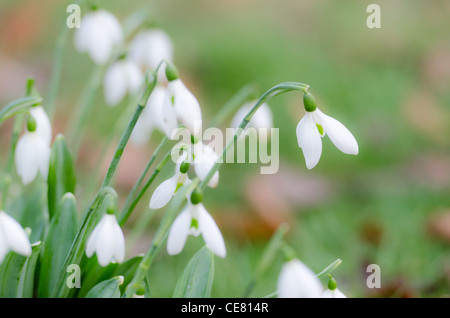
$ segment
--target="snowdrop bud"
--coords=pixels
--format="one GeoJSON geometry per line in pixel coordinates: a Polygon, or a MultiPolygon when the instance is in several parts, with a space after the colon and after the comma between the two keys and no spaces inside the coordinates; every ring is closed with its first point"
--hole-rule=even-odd
{"type": "MultiPolygon", "coordinates": [[[[87,242],[86,253],[87,257],[91,257],[96,252],[98,261],[101,266],[105,266],[113,262],[122,263],[125,256],[125,245],[124,236],[121,228],[120,227],[114,214],[105,213],[92,232],[87,242]]],[[[109,208],[107,212],[110,212],[109,208]]]]}
{"type": "MultiPolygon", "coordinates": [[[[165,60],[168,61],[172,61],[173,57],[173,45],[172,41],[167,33],[160,29],[148,29],[140,32],[135,36],[130,45],[129,54],[130,58],[134,60],[139,66],[145,69],[156,70],[161,61],[165,60]]],[[[158,74],[159,81],[165,81],[164,70],[162,67],[158,74]]]]}
{"type": "Polygon", "coordinates": [[[278,298],[317,298],[321,296],[323,289],[319,279],[317,277],[307,266],[297,259],[294,259],[285,263],[282,268],[279,276],[277,285],[278,289],[278,298]]]}
{"type": "Polygon", "coordinates": [[[0,210],[0,264],[2,263],[5,257],[10,250],[14,252],[22,255],[27,257],[31,255],[32,251],[28,236],[22,227],[17,221],[2,210],[0,210]]]}
{"type": "Polygon", "coordinates": [[[125,97],[127,93],[132,94],[136,93],[143,83],[144,77],[138,66],[130,60],[122,59],[115,62],[106,70],[104,78],[104,94],[105,100],[108,106],[115,106],[125,97]]]}
{"type": "Polygon", "coordinates": [[[317,107],[317,105],[314,97],[311,93],[307,92],[306,92],[303,97],[303,101],[304,105],[306,111],[311,112],[315,111],[317,107]]]}
{"type": "Polygon", "coordinates": [[[78,51],[82,53],[87,52],[95,63],[100,64],[105,64],[111,56],[115,46],[120,45],[123,41],[123,32],[120,24],[116,17],[109,12],[101,9],[86,13],[81,22],[81,28],[76,29],[75,38],[75,45],[78,51]]]}

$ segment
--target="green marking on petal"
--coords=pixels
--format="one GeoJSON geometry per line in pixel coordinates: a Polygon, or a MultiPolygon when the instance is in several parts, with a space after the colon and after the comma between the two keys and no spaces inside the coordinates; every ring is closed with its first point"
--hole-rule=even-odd
{"type": "Polygon", "coordinates": [[[317,127],[321,136],[325,135],[324,134],[324,129],[323,128],[320,124],[316,124],[317,127]]]}
{"type": "Polygon", "coordinates": [[[193,218],[191,221],[191,228],[194,228],[198,229],[198,222],[197,220],[193,218]]]}

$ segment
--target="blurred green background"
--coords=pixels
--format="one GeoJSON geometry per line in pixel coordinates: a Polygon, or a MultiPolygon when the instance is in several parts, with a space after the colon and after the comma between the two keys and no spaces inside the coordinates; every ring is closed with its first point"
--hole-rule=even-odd
{"type": "MultiPolygon", "coordinates": [[[[310,84],[322,110],[344,123],[358,140],[360,151],[358,157],[341,154],[326,137],[321,160],[311,172],[306,169],[302,153],[297,145],[295,128],[304,113],[300,94],[288,93],[271,101],[275,126],[280,128],[280,171],[274,175],[259,175],[259,164],[226,164],[221,171],[219,187],[206,191],[204,204],[216,220],[224,235],[228,253],[225,259],[217,258],[212,297],[240,297],[273,231],[284,221],[291,225],[286,240],[294,247],[302,261],[317,272],[339,257],[344,262],[333,274],[341,290],[350,297],[442,297],[450,295],[450,118],[449,114],[450,92],[450,1],[377,1],[381,8],[381,29],[368,29],[366,7],[373,1],[204,0],[124,1],[99,1],[100,5],[123,21],[138,10],[148,10],[151,19],[172,37],[175,47],[175,62],[187,87],[198,97],[205,118],[210,118],[236,92],[247,83],[255,83],[262,93],[279,82],[296,81],[310,84]],[[367,264],[378,264],[381,268],[381,289],[367,289],[367,264]]],[[[48,90],[55,43],[69,1],[19,1],[5,0],[0,5],[0,101],[2,105],[23,95],[26,78],[33,75],[44,98],[48,90]]],[[[87,203],[94,194],[86,192],[86,185],[100,155],[100,149],[127,101],[112,109],[104,106],[103,93],[98,91],[77,164],[79,200],[87,203]]],[[[88,56],[76,52],[73,45],[73,31],[70,31],[54,123],[54,133],[64,132],[93,66],[88,56]]],[[[163,251],[151,271],[150,281],[153,297],[170,297],[177,280],[188,261],[203,243],[202,239],[190,237],[182,254],[171,258],[163,251]]],[[[150,144],[143,149],[131,145],[127,147],[116,182],[121,198],[125,198],[162,135],[155,133],[150,144]]],[[[257,285],[251,296],[260,297],[274,293],[282,261],[281,256],[257,285]]],[[[128,249],[129,256],[145,252],[163,211],[157,211],[142,237],[128,249]]],[[[150,191],[127,224],[125,231],[150,213],[147,207],[150,191]]],[[[8,121],[0,130],[1,149],[8,148],[12,123],[8,121]]],[[[172,174],[172,167],[168,167],[155,183],[172,174]]],[[[5,163],[6,151],[1,151],[1,163],[5,163]]],[[[114,150],[111,146],[105,166],[114,150]]]]}

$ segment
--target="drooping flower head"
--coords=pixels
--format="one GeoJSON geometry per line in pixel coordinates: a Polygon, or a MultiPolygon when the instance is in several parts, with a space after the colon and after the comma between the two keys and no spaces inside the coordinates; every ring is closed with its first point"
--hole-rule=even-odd
{"type": "Polygon", "coordinates": [[[32,249],[30,244],[29,239],[26,233],[22,227],[17,221],[2,210],[0,210],[0,264],[2,263],[5,257],[10,250],[14,252],[22,255],[27,257],[31,255],[32,249]]]}
{"type": "Polygon", "coordinates": [[[190,200],[186,207],[178,216],[174,221],[169,232],[167,244],[167,251],[169,255],[175,255],[180,253],[183,249],[189,235],[197,236],[202,235],[204,242],[213,253],[220,257],[224,258],[226,255],[226,249],[224,240],[220,230],[212,217],[205,208],[202,203],[193,204],[190,200]]]}
{"type": "Polygon", "coordinates": [[[196,136],[202,130],[200,129],[202,119],[202,115],[200,105],[195,97],[186,87],[179,77],[176,68],[169,62],[166,67],[166,76],[169,81],[167,87],[163,105],[163,122],[166,134],[170,139],[178,127],[179,123],[183,125],[189,130],[192,135],[196,136]]]}
{"type": "Polygon", "coordinates": [[[98,261],[101,266],[105,266],[109,264],[115,262],[119,263],[123,262],[125,255],[125,242],[122,230],[118,223],[116,218],[112,211],[109,210],[102,218],[96,226],[90,236],[87,242],[86,253],[87,257],[91,257],[95,252],[97,255],[98,261]]]}
{"type": "Polygon", "coordinates": [[[335,279],[329,275],[330,277],[330,279],[328,283],[328,288],[322,293],[321,298],[348,298],[337,288],[337,284],[335,279]]]}
{"type": "Polygon", "coordinates": [[[131,94],[136,93],[143,83],[144,77],[140,69],[133,61],[126,59],[120,59],[115,62],[106,70],[104,78],[104,94],[105,100],[108,106],[114,106],[120,102],[125,97],[127,93],[131,94]]]}
{"type": "Polygon", "coordinates": [[[278,280],[277,286],[279,298],[319,298],[323,292],[323,288],[320,281],[311,269],[310,269],[298,259],[293,259],[283,264],[278,280]]]}
{"type": "MultiPolygon", "coordinates": [[[[37,121],[33,115],[28,117],[27,130],[23,136],[18,141],[15,153],[16,172],[21,178],[23,183],[26,185],[32,182],[36,177],[40,173],[43,178],[47,180],[50,156],[50,147],[48,138],[50,128],[48,127],[46,121],[40,116],[43,114],[37,116],[37,121]],[[42,128],[38,130],[38,124],[42,128]]],[[[35,112],[35,116],[39,111],[35,112]]]]}
{"type": "Polygon", "coordinates": [[[307,168],[311,169],[316,166],[320,159],[322,151],[322,143],[321,138],[327,135],[335,146],[341,151],[347,154],[358,155],[358,145],[356,140],[349,130],[341,123],[335,119],[326,115],[317,108],[316,103],[313,96],[309,92],[304,95],[304,104],[306,112],[305,116],[300,121],[297,126],[297,138],[299,147],[302,149],[305,159],[307,168]]]}
{"type": "MultiPolygon", "coordinates": [[[[172,62],[173,58],[173,45],[172,41],[167,33],[160,29],[149,29],[140,32],[135,36],[130,45],[129,54],[131,59],[141,67],[147,70],[154,71],[163,60],[172,62]]],[[[162,67],[158,73],[158,80],[161,82],[165,80],[164,70],[162,67]]]]}
{"type": "Polygon", "coordinates": [[[84,15],[81,21],[80,28],[77,29],[75,35],[75,45],[77,50],[82,53],[87,52],[95,63],[100,64],[105,64],[111,56],[114,48],[123,42],[123,32],[120,24],[116,17],[108,11],[101,9],[97,9],[84,15]]]}

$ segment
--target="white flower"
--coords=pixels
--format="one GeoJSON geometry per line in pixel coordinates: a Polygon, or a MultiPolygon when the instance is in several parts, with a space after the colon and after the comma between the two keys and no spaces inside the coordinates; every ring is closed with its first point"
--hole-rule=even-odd
{"type": "Polygon", "coordinates": [[[96,226],[90,236],[87,242],[86,255],[90,258],[95,252],[97,255],[98,261],[101,266],[105,266],[112,262],[122,263],[125,255],[125,242],[123,233],[116,219],[115,215],[111,214],[105,214],[96,226]]]}
{"type": "Polygon", "coordinates": [[[188,129],[192,135],[198,134],[201,129],[195,126],[201,125],[202,115],[199,103],[195,97],[186,87],[180,79],[176,79],[169,82],[167,87],[163,105],[163,121],[166,135],[171,138],[179,123],[183,124],[188,129]]]}
{"type": "Polygon", "coordinates": [[[104,95],[106,103],[110,106],[113,106],[117,104],[124,98],[127,93],[132,94],[138,91],[144,79],[142,72],[136,64],[129,60],[123,59],[115,62],[106,70],[104,78],[104,95]]]}
{"type": "Polygon", "coordinates": [[[168,254],[175,255],[181,252],[186,242],[188,235],[197,236],[201,234],[206,244],[211,251],[222,258],[226,256],[226,247],[221,233],[217,225],[211,215],[209,214],[201,203],[195,205],[189,202],[187,206],[174,221],[170,229],[168,237],[167,248],[168,254]]]}
{"type": "Polygon", "coordinates": [[[307,266],[297,259],[293,259],[283,264],[278,280],[277,286],[279,298],[319,298],[323,291],[323,289],[320,281],[314,273],[307,266]]]}
{"type": "Polygon", "coordinates": [[[146,143],[149,139],[151,135],[152,131],[156,129],[164,133],[162,109],[164,100],[165,92],[165,87],[158,85],[154,89],[148,100],[146,105],[134,128],[133,132],[131,136],[131,140],[134,144],[138,145],[142,145],[146,143]]]}
{"type": "Polygon", "coordinates": [[[14,252],[28,257],[31,255],[32,251],[28,236],[27,235],[21,225],[14,219],[1,209],[0,211],[0,263],[2,263],[5,257],[10,250],[14,252]]]}
{"type": "Polygon", "coordinates": [[[50,146],[52,135],[52,130],[50,121],[45,111],[42,106],[34,106],[29,109],[29,112],[31,116],[35,119],[36,123],[36,131],[50,146]]]}
{"type": "MultiPolygon", "coordinates": [[[[135,36],[130,45],[129,54],[131,59],[133,59],[137,64],[146,69],[154,71],[162,60],[167,60],[171,62],[173,58],[173,44],[171,39],[163,30],[157,29],[148,30],[142,31],[135,36]]],[[[158,79],[161,80],[165,79],[164,72],[164,68],[161,68],[158,74],[158,79]]]]}
{"type": "Polygon", "coordinates": [[[47,180],[49,166],[50,152],[50,146],[39,132],[36,124],[36,130],[32,132],[27,131],[18,141],[15,153],[15,160],[17,173],[21,177],[22,181],[25,185],[31,183],[35,178],[39,172],[44,179],[47,180]]]}
{"type": "MultiPolygon", "coordinates": [[[[206,177],[209,172],[218,159],[219,157],[216,152],[212,148],[207,145],[199,142],[193,145],[194,167],[195,172],[201,181],[206,177]]],[[[208,183],[209,187],[213,188],[217,187],[219,180],[219,173],[220,172],[216,171],[211,179],[208,183]]]]}
{"type": "MultiPolygon", "coordinates": [[[[249,127],[255,128],[258,133],[260,129],[269,129],[273,127],[272,113],[269,106],[265,102],[260,107],[254,114],[252,118],[248,124],[246,128],[251,128],[249,127]]],[[[231,127],[237,129],[244,118],[250,111],[256,103],[256,101],[250,101],[252,102],[245,103],[235,114],[231,122],[231,127]]],[[[258,138],[265,140],[269,136],[265,134],[261,134],[258,138]]],[[[240,136],[244,136],[244,132],[243,134],[240,136]]]]}
{"type": "Polygon", "coordinates": [[[322,293],[321,298],[348,298],[337,288],[333,290],[327,289],[322,293]]]}
{"type": "Polygon", "coordinates": [[[86,14],[81,21],[81,27],[75,31],[75,45],[78,51],[82,53],[87,52],[95,63],[100,64],[106,63],[112,54],[114,47],[122,43],[123,41],[123,32],[120,23],[114,15],[102,9],[99,9],[86,14]]]}
{"type": "Polygon", "coordinates": [[[297,133],[298,145],[302,149],[305,159],[307,168],[310,169],[314,168],[317,164],[320,158],[322,151],[322,143],[321,138],[327,134],[335,146],[341,151],[348,154],[358,155],[358,144],[354,137],[344,125],[335,119],[322,113],[317,107],[314,111],[310,112],[307,111],[304,117],[300,121],[297,127],[297,133]]]}

